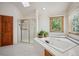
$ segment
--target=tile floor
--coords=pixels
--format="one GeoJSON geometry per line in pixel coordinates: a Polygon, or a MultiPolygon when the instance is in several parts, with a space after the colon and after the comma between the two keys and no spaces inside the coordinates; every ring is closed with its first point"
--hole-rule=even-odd
{"type": "Polygon", "coordinates": [[[8,46],[0,47],[0,56],[43,56],[43,51],[45,49],[41,46],[37,44],[30,44],[22,43],[18,43],[20,44],[12,45],[8,46]]]}

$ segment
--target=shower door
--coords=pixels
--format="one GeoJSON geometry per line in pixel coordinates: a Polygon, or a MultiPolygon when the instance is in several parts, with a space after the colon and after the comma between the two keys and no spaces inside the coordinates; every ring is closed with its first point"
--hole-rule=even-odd
{"type": "Polygon", "coordinates": [[[22,20],[21,25],[21,42],[30,43],[29,30],[30,26],[29,28],[29,22],[26,20],[22,20]]]}

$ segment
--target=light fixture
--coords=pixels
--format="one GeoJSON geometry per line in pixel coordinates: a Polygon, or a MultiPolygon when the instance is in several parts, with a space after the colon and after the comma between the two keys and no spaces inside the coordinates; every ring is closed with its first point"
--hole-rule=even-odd
{"type": "Polygon", "coordinates": [[[22,2],[23,6],[25,7],[29,7],[30,6],[29,2],[22,2]]]}
{"type": "Polygon", "coordinates": [[[46,10],[46,8],[41,8],[44,10],[46,10]]]}

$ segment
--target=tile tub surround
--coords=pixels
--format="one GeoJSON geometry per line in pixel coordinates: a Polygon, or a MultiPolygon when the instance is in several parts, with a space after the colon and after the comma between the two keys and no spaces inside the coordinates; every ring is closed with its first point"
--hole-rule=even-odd
{"type": "MultiPolygon", "coordinates": [[[[64,52],[63,52],[58,49],[56,49],[55,47],[52,47],[46,43],[45,40],[49,40],[50,39],[50,37],[49,38],[35,38],[35,41],[37,41],[38,43],[41,44],[45,49],[47,49],[51,54],[54,54],[55,56],[79,56],[79,45],[75,45],[74,47],[64,52]],[[44,39],[46,39],[44,40],[44,39]]],[[[64,39],[63,40],[64,40],[64,39]]],[[[64,46],[64,45],[63,45],[64,46]]],[[[64,51],[64,50],[63,50],[64,51]]]]}

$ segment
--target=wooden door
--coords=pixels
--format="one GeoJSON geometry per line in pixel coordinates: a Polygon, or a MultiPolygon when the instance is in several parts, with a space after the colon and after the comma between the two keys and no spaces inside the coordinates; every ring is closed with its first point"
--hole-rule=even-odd
{"type": "Polygon", "coordinates": [[[1,21],[2,17],[0,15],[0,46],[1,46],[2,34],[2,19],[1,21]]]}
{"type": "Polygon", "coordinates": [[[13,17],[11,16],[3,16],[3,26],[2,31],[3,29],[3,35],[2,46],[11,45],[13,44],[13,17]]]}

